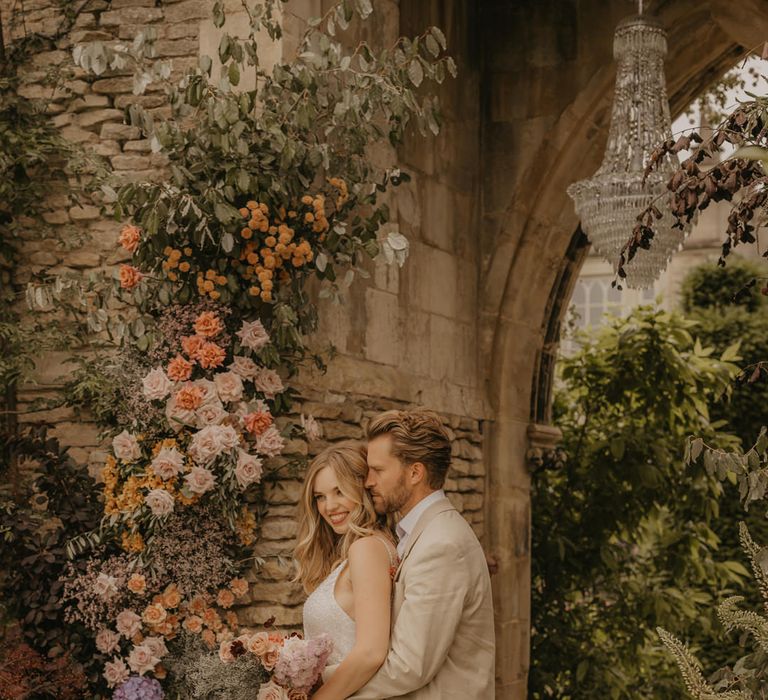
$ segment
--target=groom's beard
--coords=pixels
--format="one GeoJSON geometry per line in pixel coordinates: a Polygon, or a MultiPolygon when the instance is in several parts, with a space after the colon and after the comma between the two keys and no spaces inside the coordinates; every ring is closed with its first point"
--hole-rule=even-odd
{"type": "Polygon", "coordinates": [[[376,512],[382,515],[393,513],[400,511],[407,502],[411,494],[406,483],[405,474],[402,474],[399,479],[393,490],[390,494],[386,495],[379,492],[375,493],[374,505],[376,512]]]}

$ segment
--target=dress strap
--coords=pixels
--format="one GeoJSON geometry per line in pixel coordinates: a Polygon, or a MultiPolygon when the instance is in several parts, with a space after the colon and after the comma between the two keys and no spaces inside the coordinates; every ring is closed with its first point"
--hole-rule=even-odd
{"type": "Polygon", "coordinates": [[[392,542],[384,538],[377,535],[372,535],[373,538],[376,539],[382,543],[386,549],[389,557],[390,563],[390,570],[396,569],[397,565],[399,561],[396,548],[392,542]]]}

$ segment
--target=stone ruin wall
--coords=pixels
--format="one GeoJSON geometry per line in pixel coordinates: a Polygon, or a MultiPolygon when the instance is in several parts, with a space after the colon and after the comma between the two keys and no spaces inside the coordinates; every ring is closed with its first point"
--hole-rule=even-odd
{"type": "MultiPolygon", "coordinates": [[[[411,256],[402,271],[376,264],[371,280],[356,280],[343,307],[322,303],[318,347],[333,341],[339,353],[324,376],[305,375],[299,382],[303,400],[296,411],[314,414],[322,424],[324,439],[312,444],[312,455],[333,440],[363,437],[365,422],[379,410],[422,403],[443,413],[453,435],[453,466],[445,489],[482,540],[484,536],[486,474],[483,456],[483,432],[488,413],[477,355],[476,298],[477,252],[463,235],[470,227],[476,182],[461,168],[474,144],[471,130],[463,129],[478,115],[466,113],[467,82],[442,89],[446,125],[442,137],[409,140],[399,154],[414,181],[397,189],[391,203],[394,221],[411,241],[411,256]]],[[[209,15],[212,3],[207,0],[91,0],[77,19],[71,32],[52,49],[36,55],[25,70],[24,96],[49,99],[51,118],[67,138],[106,158],[123,180],[137,180],[161,177],[164,163],[134,127],[123,124],[124,109],[136,100],[159,115],[166,113],[161,94],[151,92],[135,98],[130,75],[111,72],[95,78],[77,69],[62,91],[54,92],[40,84],[48,68],[68,62],[73,45],[90,41],[132,40],[139,31],[151,26],[157,31],[157,58],[172,58],[175,75],[195,64],[201,49],[214,52],[219,41],[209,15]]],[[[243,624],[255,624],[273,615],[284,626],[300,625],[303,592],[288,580],[300,480],[284,479],[265,488],[269,507],[254,554],[265,557],[264,566],[250,577],[259,581],[249,606],[241,611],[243,624]]],[[[101,215],[99,207],[87,202],[71,207],[65,192],[52,190],[45,219],[49,224],[76,229],[81,243],[68,249],[29,233],[22,238],[22,265],[16,272],[16,283],[25,284],[33,273],[86,272],[111,267],[126,259],[117,246],[118,223],[101,215]]],[[[97,475],[106,453],[95,424],[89,417],[63,408],[27,415],[25,420],[47,420],[55,425],[54,434],[70,448],[71,455],[97,475]]],[[[410,12],[409,24],[420,22],[418,10],[399,8],[396,0],[377,0],[375,17],[361,30],[362,37],[396,37],[401,30],[400,12],[410,12]]],[[[66,354],[52,354],[40,363],[37,384],[24,388],[20,396],[20,408],[35,397],[51,395],[67,375],[66,354]]],[[[285,9],[285,35],[278,50],[286,57],[294,49],[304,17],[321,14],[320,1],[291,1],[285,9]]],[[[54,31],[59,24],[49,0],[24,1],[26,30],[54,31]]],[[[19,27],[19,2],[0,0],[6,24],[12,13],[19,27]]],[[[306,455],[307,444],[293,440],[288,451],[306,455]]],[[[373,156],[391,153],[386,146],[373,156]]]]}

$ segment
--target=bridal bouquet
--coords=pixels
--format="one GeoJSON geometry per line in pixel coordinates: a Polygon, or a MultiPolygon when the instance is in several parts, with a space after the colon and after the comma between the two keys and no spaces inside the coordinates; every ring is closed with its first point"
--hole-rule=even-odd
{"type": "Polygon", "coordinates": [[[278,633],[259,632],[251,635],[243,635],[233,640],[225,641],[220,644],[219,657],[225,663],[230,663],[247,654],[256,657],[269,676],[268,681],[261,684],[256,700],[305,700],[319,679],[332,650],[332,643],[328,635],[306,640],[295,634],[286,637],[278,633]]]}

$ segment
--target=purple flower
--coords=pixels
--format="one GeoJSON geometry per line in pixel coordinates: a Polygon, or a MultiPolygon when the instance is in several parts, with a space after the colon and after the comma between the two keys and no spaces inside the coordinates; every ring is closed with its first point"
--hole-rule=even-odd
{"type": "Polygon", "coordinates": [[[138,676],[130,676],[127,680],[116,689],[113,695],[113,700],[162,700],[165,696],[160,684],[156,679],[138,676]]]}

